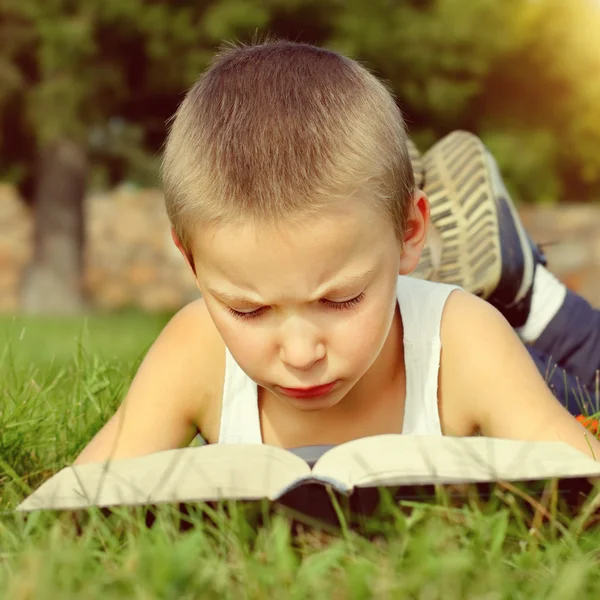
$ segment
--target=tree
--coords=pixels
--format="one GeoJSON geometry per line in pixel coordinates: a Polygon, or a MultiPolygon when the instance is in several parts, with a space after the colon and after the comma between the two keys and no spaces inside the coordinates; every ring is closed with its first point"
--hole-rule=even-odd
{"type": "Polygon", "coordinates": [[[408,0],[393,2],[386,0],[348,0],[338,5],[333,19],[335,27],[330,42],[333,47],[364,61],[378,74],[388,80],[406,114],[410,130],[424,149],[451,129],[465,128],[481,135],[495,153],[516,197],[526,201],[551,200],[567,197],[592,197],[600,193],[600,122],[596,116],[600,101],[600,85],[597,74],[600,70],[597,35],[600,24],[600,4],[595,0],[581,0],[577,2],[516,0],[408,0]]]}
{"type": "Polygon", "coordinates": [[[514,42],[514,22],[520,8],[528,0],[428,0],[405,0],[400,2],[347,0],[337,15],[335,32],[330,43],[341,51],[364,61],[378,74],[389,82],[408,118],[410,127],[428,143],[458,126],[473,128],[471,116],[472,104],[481,93],[488,74],[495,62],[509,51],[514,42]]]}
{"type": "Polygon", "coordinates": [[[91,162],[104,165],[112,177],[122,176],[131,168],[155,173],[155,161],[152,153],[163,141],[166,118],[173,112],[181,92],[204,67],[210,56],[210,27],[217,28],[219,20],[202,6],[190,1],[177,5],[149,0],[91,0],[81,3],[64,0],[7,0],[0,9],[0,79],[7,83],[0,98],[4,129],[14,135],[3,136],[3,146],[23,161],[13,166],[12,174],[35,207],[35,246],[34,259],[25,276],[22,298],[24,310],[31,312],[71,312],[84,306],[81,278],[83,243],[83,199],[86,191],[91,162]],[[37,167],[24,177],[22,166],[34,161],[37,167]],[[117,120],[122,127],[112,127],[117,120]]]}
{"type": "Polygon", "coordinates": [[[583,195],[600,192],[600,125],[595,113],[600,102],[599,61],[595,37],[600,21],[598,4],[594,0],[566,3],[561,0],[393,0],[131,0],[0,0],[0,153],[7,158],[0,166],[2,176],[18,183],[26,200],[36,208],[35,259],[28,271],[23,290],[23,309],[38,312],[72,311],[84,306],[81,278],[83,240],[83,198],[92,174],[110,184],[130,177],[145,183],[156,183],[157,155],[164,141],[167,123],[183,94],[209,62],[216,47],[226,40],[248,41],[272,35],[329,46],[358,59],[389,82],[407,116],[410,131],[423,149],[451,129],[466,128],[482,135],[496,153],[516,196],[523,199],[558,198],[565,188],[583,195]]]}

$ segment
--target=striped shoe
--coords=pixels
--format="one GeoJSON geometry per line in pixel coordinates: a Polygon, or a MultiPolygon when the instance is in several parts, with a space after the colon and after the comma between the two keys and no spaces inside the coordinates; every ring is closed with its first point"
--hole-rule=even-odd
{"type": "Polygon", "coordinates": [[[417,277],[430,271],[428,278],[442,282],[455,284],[485,299],[500,310],[514,327],[523,326],[529,311],[536,264],[546,264],[544,256],[529,238],[506,189],[494,159],[477,136],[463,131],[455,131],[439,141],[424,155],[425,177],[424,190],[429,198],[431,206],[431,228],[423,258],[424,267],[414,272],[417,277]]]}
{"type": "MultiPolygon", "coordinates": [[[[427,242],[424,247],[420,260],[416,268],[410,275],[420,279],[435,281],[437,277],[437,267],[439,267],[441,247],[440,248],[441,239],[433,227],[430,227],[427,242]]],[[[425,180],[425,167],[423,157],[412,140],[408,139],[407,144],[415,179],[415,184],[417,188],[423,188],[425,180]]]]}
{"type": "Polygon", "coordinates": [[[409,156],[412,166],[415,180],[415,184],[418,188],[422,188],[424,183],[424,163],[423,158],[421,154],[416,146],[412,140],[407,139],[407,145],[409,156]]]}

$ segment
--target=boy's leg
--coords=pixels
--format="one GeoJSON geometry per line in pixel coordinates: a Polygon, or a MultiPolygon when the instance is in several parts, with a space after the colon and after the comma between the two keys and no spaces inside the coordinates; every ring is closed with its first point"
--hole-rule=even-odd
{"type": "Polygon", "coordinates": [[[505,187],[494,159],[477,137],[465,132],[454,132],[436,144],[424,157],[424,189],[430,197],[434,244],[429,244],[416,275],[458,285],[486,299],[500,310],[521,336],[542,374],[548,375],[550,388],[577,415],[580,411],[581,398],[593,389],[596,371],[600,368],[600,312],[595,310],[582,298],[569,291],[546,270],[544,257],[527,235],[505,187]],[[435,248],[435,237],[441,238],[441,250],[435,248]]]}
{"type": "Polygon", "coordinates": [[[578,377],[574,376],[571,372],[557,364],[552,358],[533,346],[527,346],[530,355],[551,390],[559,402],[573,415],[590,415],[600,411],[594,389],[584,385],[578,377]]]}
{"type": "MultiPolygon", "coordinates": [[[[545,276],[536,278],[533,287],[533,298],[529,318],[524,327],[517,329],[523,340],[538,357],[543,357],[548,362],[556,364],[570,374],[568,390],[562,389],[560,397],[564,399],[570,389],[569,404],[575,399],[580,404],[584,404],[585,412],[599,412],[600,408],[596,390],[600,369],[600,311],[593,309],[585,299],[567,289],[559,309],[545,324],[544,304],[551,294],[559,294],[554,282],[547,283],[545,276]],[[541,314],[540,327],[536,322],[537,314],[541,314]],[[528,329],[530,324],[534,325],[533,330],[528,329]]],[[[564,380],[564,374],[559,371],[553,378],[556,387],[565,386],[557,381],[559,377],[564,380]]]]}

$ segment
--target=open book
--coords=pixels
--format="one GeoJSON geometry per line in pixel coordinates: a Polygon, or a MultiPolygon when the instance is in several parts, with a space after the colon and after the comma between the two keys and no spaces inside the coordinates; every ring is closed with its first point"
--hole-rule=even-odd
{"type": "Polygon", "coordinates": [[[164,503],[187,503],[223,500],[278,500],[290,491],[307,486],[329,486],[338,493],[349,495],[358,488],[394,487],[481,482],[507,481],[511,482],[600,476],[600,463],[562,442],[528,442],[480,437],[464,438],[440,436],[398,435],[389,434],[353,440],[325,451],[312,466],[297,453],[267,445],[211,445],[172,450],[130,459],[67,467],[49,479],[17,507],[18,511],[80,509],[92,506],[146,505],[164,503]]]}

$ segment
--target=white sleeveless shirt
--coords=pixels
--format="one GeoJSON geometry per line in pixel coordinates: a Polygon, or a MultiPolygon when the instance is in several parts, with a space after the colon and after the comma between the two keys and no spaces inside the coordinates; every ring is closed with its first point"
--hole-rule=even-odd
{"type": "MultiPolygon", "coordinates": [[[[406,378],[406,392],[404,422],[400,425],[403,434],[442,435],[438,406],[438,378],[441,348],[440,332],[443,309],[451,292],[461,288],[400,275],[397,281],[397,300],[402,319],[404,335],[403,341],[406,378]]],[[[258,405],[258,386],[241,368],[226,348],[226,359],[219,443],[262,443],[262,438],[258,405]]]]}

